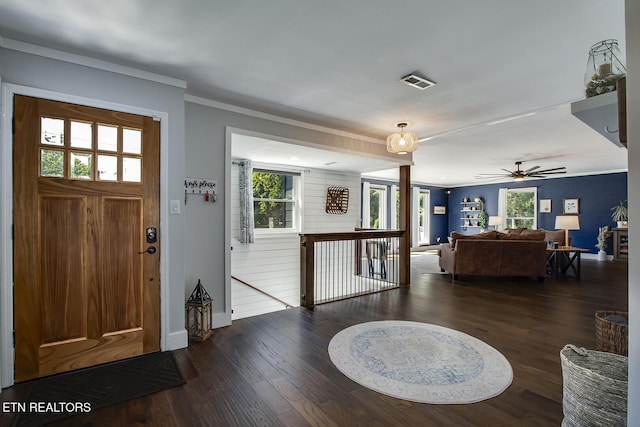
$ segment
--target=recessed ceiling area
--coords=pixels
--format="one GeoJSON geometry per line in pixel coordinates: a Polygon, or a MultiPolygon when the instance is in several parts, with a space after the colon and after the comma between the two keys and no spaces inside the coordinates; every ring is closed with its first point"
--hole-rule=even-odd
{"type": "MultiPolygon", "coordinates": [[[[560,177],[619,172],[627,171],[627,150],[616,145],[570,114],[570,104],[565,104],[531,115],[491,125],[481,124],[421,142],[418,150],[413,153],[413,160],[417,166],[411,170],[412,181],[447,187],[485,184],[489,181],[475,178],[479,173],[493,173],[503,168],[512,170],[516,161],[522,161],[524,169],[538,165],[545,169],[563,166],[567,166],[567,174],[560,177]]],[[[398,180],[398,171],[394,169],[365,174],[369,177],[398,180]]],[[[490,182],[510,182],[510,179],[497,179],[490,182]]]]}

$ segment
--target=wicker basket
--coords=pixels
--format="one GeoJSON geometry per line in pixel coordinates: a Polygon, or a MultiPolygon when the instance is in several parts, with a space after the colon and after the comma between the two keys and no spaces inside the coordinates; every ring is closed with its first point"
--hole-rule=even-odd
{"type": "Polygon", "coordinates": [[[627,357],[611,353],[588,350],[571,345],[566,345],[560,353],[562,367],[563,385],[563,409],[564,417],[562,427],[585,426],[626,426],[627,414],[627,381],[628,364],[627,357]]]}
{"type": "Polygon", "coordinates": [[[596,350],[614,353],[626,356],[628,356],[628,325],[612,322],[606,319],[607,316],[614,315],[628,319],[628,312],[618,311],[603,311],[596,311],[595,318],[596,350]]]}

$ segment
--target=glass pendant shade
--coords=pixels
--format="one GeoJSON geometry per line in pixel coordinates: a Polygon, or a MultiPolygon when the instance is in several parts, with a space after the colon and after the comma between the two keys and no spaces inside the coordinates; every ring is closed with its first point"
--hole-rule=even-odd
{"type": "Polygon", "coordinates": [[[406,154],[417,150],[419,146],[417,133],[405,132],[404,129],[407,123],[399,123],[398,125],[401,129],[401,131],[388,136],[387,141],[387,148],[388,152],[399,154],[406,154]]]}
{"type": "Polygon", "coordinates": [[[624,59],[618,45],[617,40],[612,39],[608,39],[595,44],[590,49],[585,74],[585,83],[586,89],[585,94],[587,98],[610,92],[616,90],[617,81],[626,75],[626,69],[624,59]]]}

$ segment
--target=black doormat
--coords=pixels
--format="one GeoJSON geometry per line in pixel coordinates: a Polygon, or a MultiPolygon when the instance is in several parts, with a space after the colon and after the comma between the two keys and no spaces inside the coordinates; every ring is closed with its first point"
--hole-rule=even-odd
{"type": "Polygon", "coordinates": [[[14,412],[18,414],[12,425],[17,426],[37,426],[84,413],[181,385],[185,383],[171,352],[158,352],[129,359],[35,380],[20,384],[14,387],[32,388],[24,400],[24,409],[14,406],[14,412]]]}

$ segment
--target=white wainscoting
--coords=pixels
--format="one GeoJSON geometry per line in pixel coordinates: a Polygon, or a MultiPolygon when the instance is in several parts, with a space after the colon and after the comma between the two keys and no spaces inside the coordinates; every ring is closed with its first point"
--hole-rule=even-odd
{"type": "MultiPolygon", "coordinates": [[[[231,269],[232,275],[296,307],[300,305],[299,237],[297,233],[265,234],[256,233],[255,244],[243,244],[239,242],[239,175],[238,166],[233,166],[231,176],[231,220],[232,236],[231,269]]],[[[303,172],[303,193],[302,198],[303,232],[309,233],[353,231],[358,223],[360,212],[360,175],[334,172],[313,169],[303,172]],[[325,207],[328,186],[340,186],[349,188],[349,207],[346,215],[326,214],[325,207]]],[[[256,291],[232,280],[232,320],[248,317],[284,309],[281,303],[266,298],[256,291]]]]}

